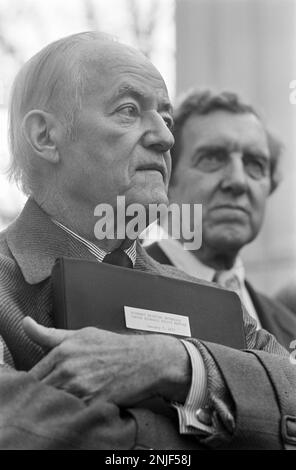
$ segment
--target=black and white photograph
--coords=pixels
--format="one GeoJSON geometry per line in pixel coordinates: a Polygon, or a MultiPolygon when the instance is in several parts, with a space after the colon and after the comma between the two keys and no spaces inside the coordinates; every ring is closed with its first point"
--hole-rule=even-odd
{"type": "Polygon", "coordinates": [[[198,463],[198,450],[296,450],[296,0],[50,0],[0,0],[0,450],[100,450],[99,467],[121,466],[136,468],[192,467],[198,463]]]}

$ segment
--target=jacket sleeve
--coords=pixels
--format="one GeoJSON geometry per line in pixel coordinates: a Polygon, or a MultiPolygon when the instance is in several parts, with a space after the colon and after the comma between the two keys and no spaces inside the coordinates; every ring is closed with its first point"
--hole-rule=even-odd
{"type": "Polygon", "coordinates": [[[257,350],[239,351],[220,345],[209,343],[197,343],[205,361],[208,373],[208,405],[212,422],[211,432],[201,441],[210,448],[245,449],[281,449],[296,448],[296,370],[289,360],[289,356],[282,356],[257,350]]]}

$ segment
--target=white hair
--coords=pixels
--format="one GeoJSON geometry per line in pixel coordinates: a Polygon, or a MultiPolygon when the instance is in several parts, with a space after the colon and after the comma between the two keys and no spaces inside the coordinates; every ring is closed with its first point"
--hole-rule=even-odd
{"type": "Polygon", "coordinates": [[[82,43],[93,41],[114,41],[114,38],[106,34],[97,32],[83,32],[66,37],[49,44],[30,59],[22,68],[16,77],[11,91],[9,111],[9,141],[11,157],[11,163],[8,172],[11,179],[15,180],[25,193],[31,194],[34,181],[34,162],[30,146],[24,135],[22,124],[24,117],[30,110],[37,109],[54,113],[60,120],[71,137],[77,112],[81,109],[81,105],[86,79],[86,68],[83,55],[77,53],[82,43]]]}

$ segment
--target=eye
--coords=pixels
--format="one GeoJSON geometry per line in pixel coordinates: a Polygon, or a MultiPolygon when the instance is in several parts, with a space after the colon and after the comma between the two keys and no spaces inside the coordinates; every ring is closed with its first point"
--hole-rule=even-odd
{"type": "Polygon", "coordinates": [[[169,115],[163,115],[162,117],[165,123],[168,128],[168,129],[172,131],[174,126],[174,122],[172,117],[169,115]]]}
{"type": "Polygon", "coordinates": [[[243,160],[246,173],[252,178],[258,180],[262,179],[270,174],[270,164],[269,160],[260,156],[254,154],[246,153],[248,154],[244,154],[243,160]]]}
{"type": "Polygon", "coordinates": [[[211,150],[207,150],[200,154],[200,155],[196,162],[195,167],[201,171],[206,172],[213,172],[218,170],[224,166],[227,162],[228,157],[227,152],[222,149],[213,149],[211,150]]]}
{"type": "Polygon", "coordinates": [[[117,111],[120,115],[131,118],[137,117],[139,115],[139,111],[138,107],[135,104],[129,103],[118,108],[117,111]]]}

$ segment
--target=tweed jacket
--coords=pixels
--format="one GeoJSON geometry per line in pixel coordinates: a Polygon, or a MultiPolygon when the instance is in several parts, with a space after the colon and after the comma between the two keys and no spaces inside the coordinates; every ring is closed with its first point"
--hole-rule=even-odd
{"type": "MultiPolygon", "coordinates": [[[[87,259],[94,259],[87,249],[55,225],[33,200],[29,199],[20,217],[0,236],[0,330],[5,363],[0,369],[0,449],[49,449],[181,449],[222,448],[232,449],[267,448],[277,449],[292,445],[296,434],[293,424],[296,413],[296,400],[295,396],[296,374],[283,350],[273,337],[264,331],[256,332],[253,320],[245,314],[245,329],[248,348],[253,351],[244,352],[218,345],[193,341],[200,349],[205,361],[208,372],[209,406],[212,411],[213,433],[209,436],[179,436],[177,423],[164,416],[158,415],[144,409],[119,410],[117,406],[101,399],[95,400],[88,405],[78,398],[40,383],[28,372],[44,355],[44,351],[27,337],[22,328],[22,320],[27,314],[43,325],[52,327],[52,289],[50,275],[55,259],[60,256],[77,257],[87,259]],[[292,425],[287,419],[287,415],[292,416],[292,425]]],[[[154,261],[138,246],[136,269],[199,282],[174,268],[162,266],[154,261]]]]}
{"type": "MultiPolygon", "coordinates": [[[[245,284],[251,298],[262,327],[276,337],[277,341],[281,344],[289,351],[290,342],[296,338],[296,317],[293,312],[279,301],[277,301],[257,291],[247,279],[245,284]]],[[[166,265],[172,265],[171,260],[166,255],[159,244],[156,242],[147,247],[146,250],[150,256],[160,263],[166,265]]]]}

